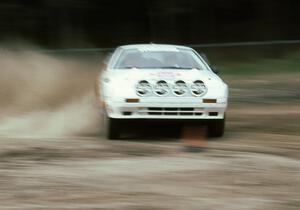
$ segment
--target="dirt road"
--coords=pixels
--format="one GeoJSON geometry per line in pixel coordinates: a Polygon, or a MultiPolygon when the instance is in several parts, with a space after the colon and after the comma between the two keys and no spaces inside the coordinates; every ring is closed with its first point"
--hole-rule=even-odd
{"type": "MultiPolygon", "coordinates": [[[[250,210],[300,210],[300,130],[299,81],[297,76],[267,78],[260,76],[245,79],[233,77],[225,78],[231,86],[231,102],[228,114],[227,132],[224,138],[217,140],[211,138],[206,145],[206,149],[200,153],[188,153],[183,151],[181,140],[171,132],[163,135],[144,129],[143,135],[137,135],[133,138],[116,141],[108,141],[99,134],[100,123],[97,113],[96,104],[91,94],[93,83],[89,82],[95,75],[95,70],[87,74],[79,70],[69,72],[68,68],[73,69],[87,67],[87,64],[74,65],[43,56],[36,60],[53,64],[68,76],[68,83],[61,80],[61,75],[52,79],[56,85],[47,84],[46,80],[30,86],[25,76],[19,76],[19,83],[28,89],[24,95],[15,90],[15,85],[2,84],[0,120],[0,209],[18,209],[22,210],[43,209],[126,209],[141,210],[160,209],[165,210],[182,209],[197,210],[201,209],[250,210]],[[74,84],[82,86],[75,94],[69,94],[74,84]],[[9,90],[16,97],[4,94],[9,90]]],[[[35,62],[30,64],[31,55],[13,63],[7,58],[0,61],[16,71],[21,66],[40,66],[35,62]]]]}
{"type": "Polygon", "coordinates": [[[175,139],[155,140],[125,140],[112,142],[99,138],[81,138],[75,137],[69,138],[27,139],[1,138],[1,144],[0,205],[2,209],[133,209],[258,209],[287,209],[294,210],[299,209],[300,185],[300,167],[299,156],[300,142],[297,136],[276,135],[274,134],[264,135],[244,133],[235,133],[234,137],[228,134],[223,140],[209,142],[206,151],[199,153],[183,153],[181,142],[175,139]]]}

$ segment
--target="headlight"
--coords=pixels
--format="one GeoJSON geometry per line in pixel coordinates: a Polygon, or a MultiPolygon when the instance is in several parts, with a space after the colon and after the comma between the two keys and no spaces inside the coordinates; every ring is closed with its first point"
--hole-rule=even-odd
{"type": "Polygon", "coordinates": [[[145,80],[142,80],[141,82],[140,80],[136,86],[136,91],[137,95],[141,96],[145,96],[149,94],[151,91],[151,86],[149,82],[145,80]]]}
{"type": "Polygon", "coordinates": [[[200,96],[205,94],[207,90],[206,86],[204,85],[203,81],[199,80],[195,80],[197,81],[194,81],[192,85],[190,87],[191,93],[196,96],[200,96]]]}
{"type": "Polygon", "coordinates": [[[182,96],[182,95],[186,94],[186,93],[188,90],[187,86],[185,82],[181,80],[177,80],[179,81],[176,81],[174,86],[173,87],[173,93],[178,96],[182,96]]]}
{"type": "Polygon", "coordinates": [[[154,86],[153,89],[156,94],[160,96],[166,95],[170,90],[170,89],[167,82],[163,80],[158,81],[154,86]]]}

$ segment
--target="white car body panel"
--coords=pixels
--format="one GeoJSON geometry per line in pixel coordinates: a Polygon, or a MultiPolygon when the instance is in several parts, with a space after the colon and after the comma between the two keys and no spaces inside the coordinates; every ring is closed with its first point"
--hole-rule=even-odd
{"type": "Polygon", "coordinates": [[[114,65],[123,50],[130,49],[137,49],[142,52],[145,51],[175,51],[179,49],[186,49],[197,53],[190,48],[186,47],[171,45],[165,45],[148,44],[144,45],[131,45],[119,47],[112,56],[108,64],[106,69],[99,78],[99,88],[100,98],[105,106],[105,110],[109,118],[122,119],[200,119],[223,119],[227,107],[228,93],[228,87],[210,68],[201,57],[197,54],[202,62],[204,70],[192,69],[187,70],[169,69],[138,69],[134,68],[128,69],[114,69],[114,65]],[[147,80],[153,87],[157,81],[163,80],[167,82],[170,88],[169,92],[163,96],[159,96],[152,92],[146,96],[138,96],[136,89],[137,83],[142,80],[147,80]],[[172,87],[177,80],[182,80],[186,83],[188,87],[196,80],[202,80],[206,87],[206,93],[201,96],[196,96],[192,94],[189,88],[185,94],[181,96],[177,96],[172,91],[172,87]],[[216,103],[203,103],[203,99],[216,99],[216,103]],[[128,103],[125,99],[133,99],[140,101],[128,103]],[[213,115],[209,113],[218,113],[213,115]]]}

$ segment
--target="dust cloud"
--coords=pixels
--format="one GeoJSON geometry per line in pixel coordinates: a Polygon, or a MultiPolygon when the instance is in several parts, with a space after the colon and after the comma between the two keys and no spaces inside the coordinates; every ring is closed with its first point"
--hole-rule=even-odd
{"type": "Polygon", "coordinates": [[[96,101],[94,95],[94,88],[96,76],[99,71],[99,64],[98,66],[91,62],[81,61],[75,59],[58,57],[40,53],[4,51],[0,53],[0,133],[1,136],[23,137],[44,136],[50,137],[82,135],[96,135],[99,131],[99,118],[96,101]]]}

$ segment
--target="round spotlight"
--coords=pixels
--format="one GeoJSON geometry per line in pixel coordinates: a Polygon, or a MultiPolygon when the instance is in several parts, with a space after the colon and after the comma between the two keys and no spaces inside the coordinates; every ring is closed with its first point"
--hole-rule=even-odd
{"type": "Polygon", "coordinates": [[[176,81],[174,86],[173,87],[173,93],[178,96],[182,96],[186,94],[188,90],[187,85],[184,81],[180,80],[176,81]]]}
{"type": "Polygon", "coordinates": [[[158,81],[154,86],[153,89],[155,93],[159,96],[163,96],[167,94],[170,90],[169,86],[167,82],[163,80],[158,81]]]}
{"type": "Polygon", "coordinates": [[[203,81],[199,80],[195,80],[197,81],[194,81],[192,85],[190,87],[191,93],[196,96],[200,96],[205,94],[207,90],[206,86],[204,85],[203,81]]]}
{"type": "Polygon", "coordinates": [[[141,80],[141,82],[140,80],[136,86],[136,91],[137,95],[142,96],[144,96],[148,95],[151,91],[151,86],[149,82],[145,80],[141,80]]]}

